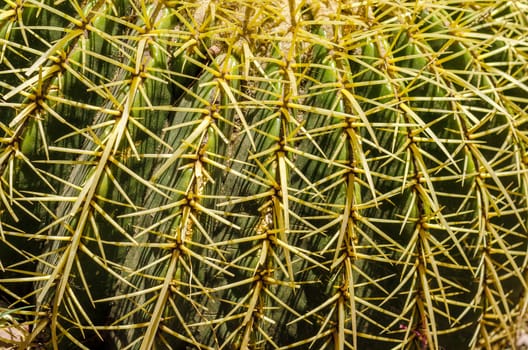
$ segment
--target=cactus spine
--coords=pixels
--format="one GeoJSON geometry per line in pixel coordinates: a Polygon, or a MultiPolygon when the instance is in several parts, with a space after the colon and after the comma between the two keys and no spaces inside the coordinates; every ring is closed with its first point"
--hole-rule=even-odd
{"type": "Polygon", "coordinates": [[[526,311],[528,245],[526,219],[528,186],[525,126],[528,101],[526,46],[527,1],[286,1],[181,1],[105,0],[62,1],[6,0],[0,13],[0,264],[0,314],[10,314],[28,331],[21,347],[136,349],[171,348],[230,349],[306,348],[335,349],[412,349],[491,348],[515,344],[516,323],[526,311]]]}

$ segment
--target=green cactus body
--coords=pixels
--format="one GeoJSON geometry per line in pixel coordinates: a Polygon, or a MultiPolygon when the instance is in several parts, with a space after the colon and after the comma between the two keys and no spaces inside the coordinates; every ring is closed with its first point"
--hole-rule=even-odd
{"type": "Polygon", "coordinates": [[[5,0],[0,15],[0,313],[13,316],[12,325],[27,330],[20,348],[77,349],[489,349],[515,347],[517,329],[526,313],[528,246],[526,217],[528,193],[526,119],[528,100],[526,49],[528,2],[516,1],[244,1],[95,1],[5,0]]]}

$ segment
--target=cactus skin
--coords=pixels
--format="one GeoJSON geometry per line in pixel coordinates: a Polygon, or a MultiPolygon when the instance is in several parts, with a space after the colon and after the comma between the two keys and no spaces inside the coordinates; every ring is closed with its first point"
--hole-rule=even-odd
{"type": "Polygon", "coordinates": [[[371,1],[367,2],[311,1],[53,1],[6,1],[0,16],[0,245],[0,314],[6,310],[32,329],[22,347],[40,345],[52,349],[148,349],[179,348],[224,349],[310,348],[319,349],[488,349],[515,344],[516,321],[526,312],[528,246],[526,220],[528,194],[526,120],[528,96],[525,31],[528,4],[524,1],[371,1]]]}

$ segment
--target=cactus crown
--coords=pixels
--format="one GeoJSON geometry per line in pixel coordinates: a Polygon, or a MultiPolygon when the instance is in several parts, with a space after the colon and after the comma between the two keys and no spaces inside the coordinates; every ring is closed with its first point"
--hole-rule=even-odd
{"type": "Polygon", "coordinates": [[[54,348],[150,349],[155,348],[244,349],[288,348],[389,349],[490,348],[502,342],[514,343],[514,324],[525,309],[527,249],[526,206],[528,183],[525,122],[528,103],[527,28],[528,4],[524,1],[282,1],[6,0],[0,13],[0,129],[0,199],[1,311],[16,316],[23,330],[22,348],[40,342],[54,348]]]}

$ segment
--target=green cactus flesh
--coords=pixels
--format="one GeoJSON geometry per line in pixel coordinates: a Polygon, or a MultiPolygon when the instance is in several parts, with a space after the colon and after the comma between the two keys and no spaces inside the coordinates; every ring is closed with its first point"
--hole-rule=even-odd
{"type": "Polygon", "coordinates": [[[528,155],[525,123],[528,119],[527,1],[449,1],[283,1],[5,0],[0,15],[0,313],[25,329],[20,349],[39,346],[52,349],[475,349],[514,346],[517,326],[526,309],[528,155]]]}

